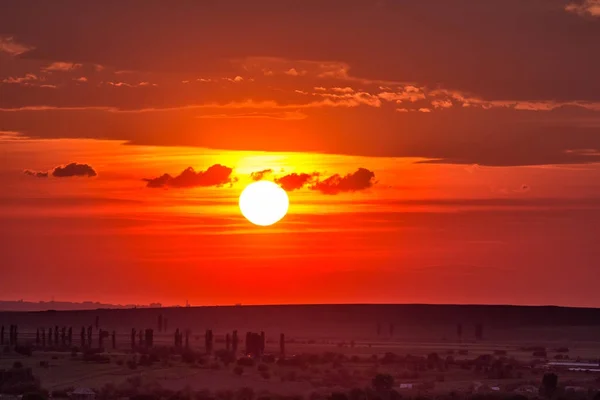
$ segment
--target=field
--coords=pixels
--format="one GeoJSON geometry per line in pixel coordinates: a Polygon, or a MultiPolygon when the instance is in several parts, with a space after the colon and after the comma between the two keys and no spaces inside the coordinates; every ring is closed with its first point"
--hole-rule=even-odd
{"type": "Polygon", "coordinates": [[[574,390],[594,391],[600,387],[600,373],[570,371],[547,366],[548,361],[560,360],[597,362],[600,355],[600,327],[593,311],[582,321],[570,317],[551,325],[541,317],[528,324],[508,312],[502,321],[493,321],[468,314],[468,308],[464,309],[466,317],[461,318],[462,334],[457,336],[457,323],[449,323],[450,316],[441,321],[423,317],[407,322],[379,313],[378,318],[353,316],[341,306],[341,311],[327,318],[317,315],[311,323],[304,311],[289,309],[297,318],[270,319],[273,310],[253,308],[254,315],[241,307],[210,309],[105,310],[82,312],[16,313],[0,313],[2,325],[19,324],[19,345],[33,347],[32,356],[22,356],[6,345],[0,357],[0,369],[9,370],[17,363],[31,369],[44,389],[58,393],[80,387],[91,388],[99,392],[142,390],[203,391],[220,392],[251,387],[255,393],[310,396],[371,386],[373,378],[379,374],[390,375],[398,392],[413,395],[483,392],[487,391],[520,392],[539,387],[544,374],[552,370],[559,374],[561,386],[572,386],[574,390]],[[75,326],[72,346],[43,346],[35,340],[38,328],[53,326],[75,326]],[[156,315],[170,319],[167,332],[154,333],[153,348],[131,348],[131,325],[156,329],[156,315]],[[265,326],[265,357],[249,361],[243,356],[245,328],[260,332],[260,322],[265,326]],[[240,327],[240,344],[235,360],[223,358],[226,334],[230,334],[236,324],[240,327]],[[79,332],[83,324],[93,326],[93,344],[83,351],[79,343],[79,332]],[[175,325],[191,330],[188,346],[174,348],[175,325]],[[214,350],[206,355],[204,334],[199,319],[214,331],[214,350]],[[116,348],[112,347],[110,336],[103,341],[104,352],[97,354],[99,330],[115,331],[116,348]],[[279,333],[285,333],[285,361],[280,361],[279,333]],[[473,321],[482,321],[483,337],[475,338],[473,321]],[[236,313],[245,313],[244,318],[234,325],[236,313]],[[209,323],[206,313],[214,318],[209,323]]]}

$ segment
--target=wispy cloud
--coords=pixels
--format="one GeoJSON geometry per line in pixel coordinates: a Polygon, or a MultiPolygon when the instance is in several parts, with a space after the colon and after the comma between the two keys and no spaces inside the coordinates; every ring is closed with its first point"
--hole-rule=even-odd
{"type": "Polygon", "coordinates": [[[573,2],[564,7],[566,11],[574,13],[585,16],[600,17],[600,0],[585,0],[582,2],[573,2]]]}
{"type": "Polygon", "coordinates": [[[265,176],[269,175],[274,171],[271,169],[266,169],[264,170],[253,172],[250,174],[252,180],[257,181],[263,180],[265,176]]]}
{"type": "Polygon", "coordinates": [[[20,43],[14,40],[14,38],[10,36],[0,36],[0,51],[8,54],[12,56],[16,56],[24,53],[28,51],[33,49],[33,47],[20,43]]]}
{"type": "Polygon", "coordinates": [[[50,174],[46,171],[35,171],[27,169],[22,172],[26,175],[39,178],[47,178],[49,175],[50,174]]]}
{"type": "Polygon", "coordinates": [[[66,72],[74,70],[82,67],[82,64],[66,62],[53,62],[47,66],[42,68],[43,71],[57,71],[66,72]]]}

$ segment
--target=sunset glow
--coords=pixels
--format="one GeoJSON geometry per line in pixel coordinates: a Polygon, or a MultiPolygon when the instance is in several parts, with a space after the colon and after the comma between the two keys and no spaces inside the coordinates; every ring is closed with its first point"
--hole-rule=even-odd
{"type": "Polygon", "coordinates": [[[1,292],[5,299],[99,301],[110,303],[215,304],[334,303],[471,303],[600,305],[596,284],[600,257],[596,243],[600,234],[600,88],[599,15],[590,0],[505,1],[381,0],[261,0],[183,1],[175,8],[167,1],[86,2],[66,0],[67,5],[9,0],[0,3],[0,238],[1,292]]]}

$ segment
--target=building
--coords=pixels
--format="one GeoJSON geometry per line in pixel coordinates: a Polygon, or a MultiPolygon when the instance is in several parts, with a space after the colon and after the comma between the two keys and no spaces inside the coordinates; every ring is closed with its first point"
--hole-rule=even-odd
{"type": "Polygon", "coordinates": [[[78,388],[69,394],[70,399],[75,400],[95,400],[96,396],[96,393],[92,390],[88,388],[78,388]]]}

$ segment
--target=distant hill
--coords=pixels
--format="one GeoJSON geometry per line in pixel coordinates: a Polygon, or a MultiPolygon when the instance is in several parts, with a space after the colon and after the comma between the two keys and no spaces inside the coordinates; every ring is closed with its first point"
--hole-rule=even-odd
{"type": "Polygon", "coordinates": [[[52,301],[46,302],[42,301],[38,302],[29,302],[20,300],[22,301],[0,301],[0,311],[8,311],[29,312],[54,310],[59,311],[88,310],[107,309],[120,309],[143,308],[160,308],[162,304],[158,303],[147,305],[119,305],[88,301],[84,302],[62,302],[52,301]]]}
{"type": "Polygon", "coordinates": [[[493,341],[524,340],[582,341],[597,340],[600,336],[600,309],[545,306],[459,305],[380,304],[241,306],[167,307],[114,306],[97,303],[35,303],[7,302],[14,311],[17,304],[24,309],[38,308],[37,312],[0,312],[0,325],[16,324],[22,332],[28,331],[33,334],[38,327],[67,326],[79,327],[95,325],[98,320],[100,328],[124,334],[134,329],[157,328],[158,318],[168,319],[168,336],[178,329],[189,329],[197,335],[211,328],[217,336],[236,330],[241,332],[254,331],[264,331],[272,338],[284,333],[291,338],[325,338],[334,340],[389,339],[392,324],[394,340],[419,341],[456,340],[457,324],[462,324],[465,340],[474,340],[476,325],[483,324],[485,339],[493,341]],[[59,305],[72,309],[59,312],[59,305]]]}

